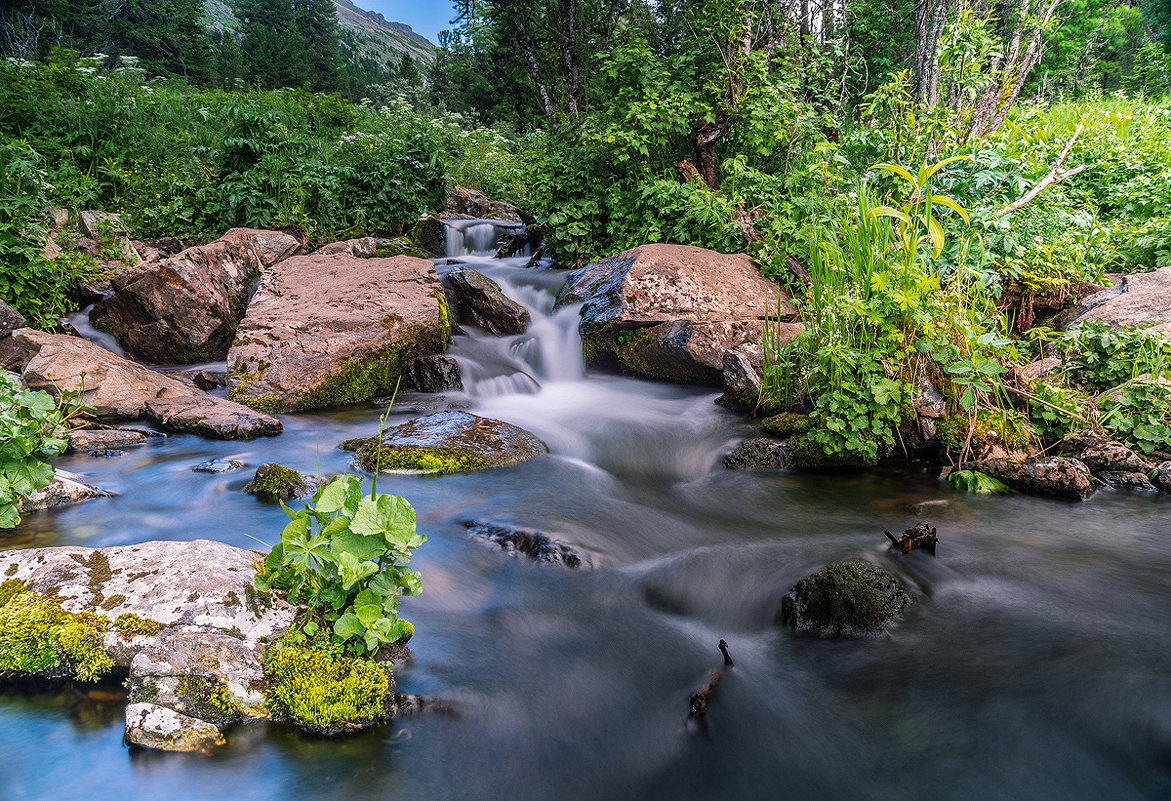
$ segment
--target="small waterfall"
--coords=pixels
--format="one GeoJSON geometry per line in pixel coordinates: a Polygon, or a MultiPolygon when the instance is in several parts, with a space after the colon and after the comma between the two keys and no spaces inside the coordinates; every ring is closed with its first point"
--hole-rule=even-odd
{"type": "MultiPolygon", "coordinates": [[[[445,255],[449,257],[472,256],[495,256],[500,244],[501,239],[505,234],[522,232],[525,226],[521,223],[482,219],[445,220],[445,255]]],[[[527,253],[519,253],[516,255],[530,255],[527,253]]]]}
{"type": "Polygon", "coordinates": [[[93,325],[90,319],[90,311],[94,308],[92,304],[79,311],[68,314],[63,318],[63,322],[73,329],[80,336],[121,357],[127,357],[125,349],[121,347],[117,339],[112,334],[98,330],[93,325]]]}

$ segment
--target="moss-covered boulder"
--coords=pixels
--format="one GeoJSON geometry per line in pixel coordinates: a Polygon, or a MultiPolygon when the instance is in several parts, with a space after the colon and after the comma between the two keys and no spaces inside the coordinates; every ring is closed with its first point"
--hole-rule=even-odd
{"type": "Polygon", "coordinates": [[[252,479],[243,487],[243,491],[263,498],[287,501],[294,498],[304,497],[310,493],[310,488],[314,483],[298,472],[275,463],[265,463],[258,467],[252,479]]]}
{"type": "Polygon", "coordinates": [[[480,417],[463,411],[441,412],[412,420],[384,431],[381,440],[377,437],[347,440],[339,445],[343,450],[353,451],[364,468],[373,472],[402,471],[429,473],[471,472],[524,462],[548,452],[547,445],[532,433],[506,422],[480,417]]]}
{"type": "Polygon", "coordinates": [[[742,470],[775,469],[784,469],[788,467],[787,442],[765,437],[753,437],[742,442],[724,457],[723,464],[727,469],[742,470]]]}
{"type": "Polygon", "coordinates": [[[822,637],[879,634],[914,600],[901,581],[883,569],[862,559],[855,558],[830,565],[800,581],[783,599],[780,618],[783,623],[806,633],[822,637]]]}
{"type": "Polygon", "coordinates": [[[261,411],[292,411],[358,403],[392,391],[405,368],[417,356],[444,352],[451,330],[447,304],[432,262],[407,256],[362,258],[340,250],[286,259],[266,272],[238,330],[227,359],[229,398],[261,411]]]}
{"type": "Polygon", "coordinates": [[[782,439],[805,434],[811,429],[811,423],[808,415],[791,412],[782,412],[763,419],[760,424],[761,428],[767,433],[782,439]]]}

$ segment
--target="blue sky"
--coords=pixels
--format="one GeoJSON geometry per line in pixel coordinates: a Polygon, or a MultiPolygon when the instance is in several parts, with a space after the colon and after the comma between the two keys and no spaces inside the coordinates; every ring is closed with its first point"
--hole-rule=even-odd
{"type": "Polygon", "coordinates": [[[360,8],[381,13],[389,21],[401,22],[411,26],[413,30],[436,44],[439,31],[452,28],[450,21],[456,14],[452,0],[353,0],[354,4],[360,8]]]}

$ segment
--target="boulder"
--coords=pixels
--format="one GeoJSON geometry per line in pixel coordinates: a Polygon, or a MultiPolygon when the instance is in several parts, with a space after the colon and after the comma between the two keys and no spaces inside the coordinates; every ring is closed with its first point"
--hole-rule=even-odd
{"type": "Polygon", "coordinates": [[[127,266],[134,266],[140,263],[142,259],[131,243],[124,224],[119,214],[90,210],[80,211],[78,217],[79,228],[85,237],[98,243],[104,238],[114,240],[116,253],[107,252],[98,254],[115,260],[127,266]]]}
{"type": "Polygon", "coordinates": [[[92,499],[102,497],[110,497],[111,493],[102,490],[83,481],[81,477],[73,473],[59,469],[55,471],[53,480],[46,486],[32,492],[20,499],[18,506],[21,513],[77,504],[92,499]]]}
{"type": "MultiPolygon", "coordinates": [[[[646,245],[594,262],[571,274],[557,300],[558,307],[582,302],[580,327],[587,361],[596,364],[614,360],[627,371],[662,380],[718,386],[723,382],[724,354],[733,349],[742,351],[753,365],[759,362],[766,316],[788,322],[797,312],[778,286],[761,277],[746,254],[725,255],[694,247],[656,244],[646,245]]],[[[778,322],[778,344],[783,344],[802,330],[800,323],[778,322]]]]}
{"type": "Polygon", "coordinates": [[[1088,320],[1099,320],[1112,326],[1171,323],[1171,266],[1167,266],[1150,273],[1140,273],[1122,277],[1114,287],[1092,296],[1082,303],[1088,308],[1073,321],[1073,325],[1088,320]]]}
{"type": "Polygon", "coordinates": [[[766,469],[784,469],[789,467],[786,442],[768,438],[759,437],[748,439],[741,443],[723,459],[723,463],[726,469],[745,469],[749,470],[766,469]]]}
{"type": "Polygon", "coordinates": [[[444,355],[429,355],[419,357],[411,361],[405,373],[406,385],[419,392],[436,393],[452,390],[459,390],[463,388],[461,372],[458,362],[454,358],[444,355]]]}
{"type": "Polygon", "coordinates": [[[1086,499],[1093,493],[1094,488],[1090,470],[1084,463],[1076,459],[1058,456],[1024,460],[1000,459],[981,460],[972,464],[970,468],[996,478],[1011,488],[1023,493],[1074,500],[1086,499]]]}
{"type": "Polygon", "coordinates": [[[800,631],[819,637],[850,635],[874,635],[885,631],[894,620],[914,600],[903,583],[885,570],[863,559],[855,558],[830,565],[800,581],[783,599],[780,617],[782,622],[800,631]]]}
{"type": "Polygon", "coordinates": [[[372,472],[403,471],[430,473],[471,472],[520,463],[548,452],[547,445],[533,434],[509,423],[481,417],[461,411],[435,413],[383,431],[381,442],[377,437],[349,440],[340,444],[341,449],[355,452],[362,467],[372,472]]]}
{"type": "Polygon", "coordinates": [[[590,554],[573,545],[554,538],[542,532],[499,524],[468,521],[464,523],[470,537],[490,544],[509,554],[526,557],[532,561],[572,568],[593,567],[594,563],[590,554]]]}
{"type": "Polygon", "coordinates": [[[2,300],[0,300],[0,338],[7,337],[15,330],[25,327],[26,321],[22,315],[2,300]]]}
{"type": "Polygon", "coordinates": [[[275,419],[229,401],[202,393],[190,386],[116,355],[85,339],[24,328],[0,342],[0,358],[6,368],[20,371],[24,386],[58,395],[60,391],[82,392],[81,400],[92,408],[92,414],[102,420],[152,419],[166,428],[178,431],[193,431],[215,437],[248,439],[281,432],[281,423],[275,419]]]}
{"type": "Polygon", "coordinates": [[[523,306],[504,295],[497,283],[477,271],[465,268],[455,270],[445,275],[442,280],[445,287],[457,301],[454,310],[456,320],[462,324],[474,325],[496,335],[522,334],[531,323],[530,314],[523,306]]]}
{"type": "Polygon", "coordinates": [[[190,248],[170,257],[113,276],[114,295],[96,304],[89,315],[97,328],[114,333],[126,350],[159,364],[180,364],[221,360],[226,355],[260,272],[299,249],[301,242],[287,233],[237,228],[209,244],[190,248]]]}
{"type": "Polygon", "coordinates": [[[262,411],[292,411],[363,402],[393,389],[407,364],[418,356],[444,351],[451,332],[446,301],[432,262],[412,257],[361,258],[343,254],[314,254],[286,259],[267,271],[241,323],[227,358],[229,398],[262,411]]]}
{"type": "Polygon", "coordinates": [[[1061,443],[1061,453],[1076,458],[1085,464],[1093,474],[1105,472],[1146,473],[1155,468],[1152,464],[1122,443],[1101,437],[1093,440],[1083,448],[1070,447],[1078,441],[1074,437],[1061,443]]]}
{"type": "MultiPolygon", "coordinates": [[[[154,542],[97,549],[70,546],[0,552],[0,573],[25,598],[58,616],[70,615],[93,633],[89,647],[101,652],[105,670],[129,669],[130,702],[126,710],[126,738],[131,744],[167,750],[204,750],[222,743],[224,726],[240,720],[264,717],[263,644],[282,637],[292,623],[297,609],[253,586],[255,553],[216,542],[198,540],[190,542],[154,542]]],[[[48,676],[68,675],[54,661],[24,673],[48,676]]]]}
{"type": "Polygon", "coordinates": [[[490,219],[521,223],[529,223],[533,221],[532,216],[526,214],[517,207],[507,202],[493,200],[475,190],[455,186],[448,189],[448,198],[445,210],[439,217],[451,219],[490,219]]]}
{"type": "Polygon", "coordinates": [[[729,350],[724,352],[722,359],[722,376],[723,394],[715,401],[719,404],[735,411],[750,412],[756,409],[761,400],[761,381],[757,369],[758,365],[754,365],[750,357],[739,350],[729,350]]]}
{"type": "Polygon", "coordinates": [[[1108,470],[1095,473],[1094,477],[1096,481],[1104,486],[1120,490],[1156,493],[1157,489],[1145,472],[1110,471],[1108,470]]]}
{"type": "Polygon", "coordinates": [[[792,412],[782,412],[763,419],[760,423],[761,429],[773,436],[783,439],[804,434],[810,430],[812,425],[808,415],[792,412]]]}

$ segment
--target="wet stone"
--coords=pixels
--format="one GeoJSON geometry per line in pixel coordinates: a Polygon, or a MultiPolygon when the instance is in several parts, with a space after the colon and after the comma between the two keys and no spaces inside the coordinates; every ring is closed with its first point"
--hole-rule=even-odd
{"type": "Polygon", "coordinates": [[[243,461],[232,459],[214,459],[203,462],[192,467],[192,471],[207,473],[223,473],[242,468],[246,465],[243,461]]]}

